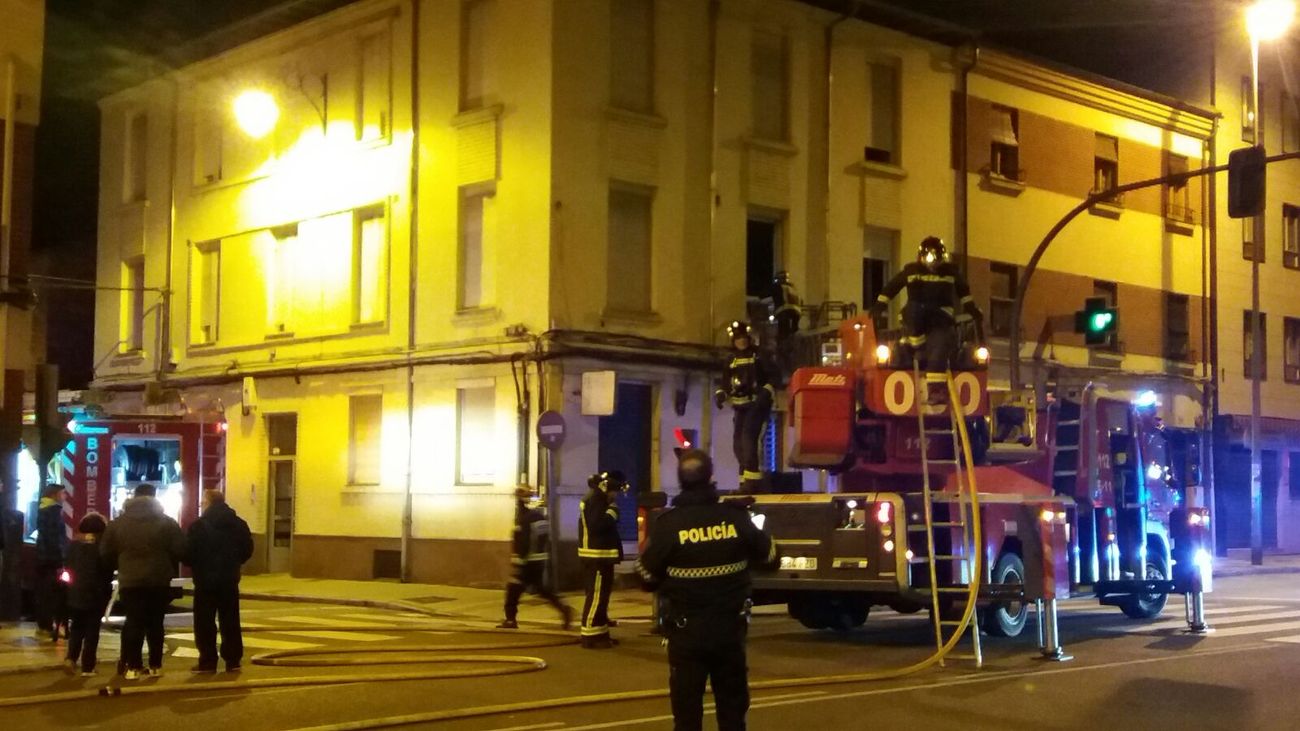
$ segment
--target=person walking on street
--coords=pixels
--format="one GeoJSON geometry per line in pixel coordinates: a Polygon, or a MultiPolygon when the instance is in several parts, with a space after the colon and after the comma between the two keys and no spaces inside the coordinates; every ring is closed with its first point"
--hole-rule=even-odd
{"type": "Polygon", "coordinates": [[[107,522],[101,514],[91,511],[83,517],[78,526],[79,539],[70,545],[67,552],[66,568],[68,575],[67,602],[70,618],[68,647],[64,663],[68,672],[76,672],[79,662],[82,678],[96,675],[97,653],[102,619],[111,595],[111,574],[105,567],[98,542],[107,528],[107,522]]]}
{"type": "Polygon", "coordinates": [[[217,641],[218,623],[221,637],[220,654],[227,672],[239,672],[243,654],[242,631],[239,612],[239,594],[240,568],[253,554],[253,544],[248,526],[226,502],[224,493],[218,490],[204,490],[201,516],[190,527],[188,533],[188,564],[192,567],[194,584],[193,619],[195,641],[199,655],[198,663],[191,669],[192,674],[216,673],[218,652],[217,641]]]}
{"type": "Polygon", "coordinates": [[[497,627],[507,629],[517,629],[517,614],[520,598],[525,591],[531,591],[550,603],[562,615],[562,628],[567,631],[571,626],[572,610],[557,597],[545,584],[545,572],[549,548],[549,534],[545,516],[540,510],[528,506],[533,493],[526,487],[518,487],[515,492],[516,504],[514,528],[511,546],[512,575],[507,587],[504,610],[505,620],[497,627]]]}
{"type": "Polygon", "coordinates": [[[581,644],[586,649],[609,649],[617,643],[610,638],[609,629],[608,606],[613,583],[614,566],[623,559],[622,544],[618,529],[619,513],[615,497],[627,484],[621,472],[613,471],[594,474],[588,479],[589,491],[579,505],[579,543],[578,554],[584,577],[585,595],[581,629],[581,644]]]}
{"type": "Polygon", "coordinates": [[[178,563],[185,557],[186,539],[179,525],[165,513],[152,484],[140,483],[135,489],[132,497],[125,502],[121,514],[109,524],[101,544],[101,553],[107,565],[117,571],[121,601],[126,617],[121,638],[122,649],[119,669],[125,680],[138,680],[145,671],[141,647],[148,641],[148,675],[155,678],[162,675],[164,628],[163,624],[166,608],[170,600],[170,582],[177,574],[178,563]]]}
{"type": "Polygon", "coordinates": [[[63,517],[63,504],[66,494],[62,485],[52,484],[46,487],[40,500],[37,521],[35,601],[37,636],[57,641],[59,628],[65,622],[64,593],[59,577],[64,564],[68,541],[67,531],[63,517]]]}
{"type": "Polygon", "coordinates": [[[712,480],[712,462],[707,453],[693,449],[680,452],[678,470],[681,490],[671,509],[658,516],[636,567],[647,588],[658,590],[660,622],[667,642],[670,671],[669,683],[675,731],[698,731],[702,728],[703,698],[706,680],[712,683],[718,726],[721,731],[743,731],[749,702],[745,645],[751,599],[750,570],[755,566],[770,566],[776,562],[775,545],[769,536],[756,526],[746,508],[720,501],[712,480]]]}

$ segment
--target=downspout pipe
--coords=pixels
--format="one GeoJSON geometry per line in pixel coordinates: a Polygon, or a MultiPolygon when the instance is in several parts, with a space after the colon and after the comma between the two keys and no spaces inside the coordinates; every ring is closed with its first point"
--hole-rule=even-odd
{"type": "MultiPolygon", "coordinates": [[[[176,195],[179,136],[179,110],[181,90],[180,81],[177,76],[172,75],[173,97],[171,101],[171,126],[169,138],[170,157],[168,163],[168,225],[167,229],[164,284],[160,293],[160,305],[157,318],[158,336],[158,351],[156,355],[156,380],[161,386],[171,363],[171,328],[172,283],[176,225],[176,195]]],[[[146,199],[148,179],[146,170],[146,199]]]]}
{"type": "MultiPolygon", "coordinates": [[[[835,119],[834,112],[835,91],[834,78],[834,32],[839,25],[858,13],[861,0],[849,0],[846,9],[824,28],[824,58],[826,77],[826,95],[823,131],[825,140],[826,158],[825,163],[826,167],[823,192],[824,198],[824,234],[827,244],[824,248],[829,255],[832,217],[831,193],[834,167],[831,162],[832,148],[832,133],[835,119]]],[[[829,256],[823,262],[822,278],[824,286],[829,284],[829,256]]],[[[806,282],[805,291],[811,291],[811,282],[806,282]]]]}
{"type": "Polygon", "coordinates": [[[953,54],[958,70],[958,102],[960,106],[959,114],[954,117],[958,128],[954,132],[957,179],[954,186],[954,209],[958,218],[955,228],[958,267],[969,278],[969,180],[968,140],[969,130],[969,75],[978,63],[980,49],[976,42],[970,40],[954,48],[953,54]]]}
{"type": "Polygon", "coordinates": [[[3,154],[3,168],[0,174],[0,289],[7,290],[11,288],[10,276],[12,240],[13,231],[12,218],[14,141],[16,133],[17,81],[17,62],[13,56],[6,56],[5,70],[4,125],[3,154]]]}
{"type": "MultiPolygon", "coordinates": [[[[416,317],[417,313],[419,220],[418,211],[420,163],[420,99],[419,70],[420,6],[421,0],[411,0],[410,70],[410,91],[411,139],[408,206],[409,230],[407,340],[408,354],[415,352],[417,341],[416,317]]],[[[416,450],[414,428],[415,406],[415,360],[408,358],[406,372],[407,461],[402,508],[400,552],[400,580],[404,583],[411,581],[411,547],[413,528],[413,489],[416,450]]]]}

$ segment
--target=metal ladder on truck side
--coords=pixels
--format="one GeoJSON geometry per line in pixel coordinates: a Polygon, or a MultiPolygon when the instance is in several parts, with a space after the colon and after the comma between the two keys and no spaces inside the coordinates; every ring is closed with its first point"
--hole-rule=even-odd
{"type": "MultiPolygon", "coordinates": [[[[952,396],[956,391],[951,373],[923,373],[914,366],[913,374],[917,385],[917,410],[922,476],[923,525],[908,527],[911,532],[925,531],[932,621],[937,650],[941,651],[950,637],[947,633],[958,631],[965,606],[958,613],[955,602],[949,603],[949,616],[944,616],[941,595],[960,597],[969,594],[969,582],[977,580],[975,573],[980,570],[971,522],[971,483],[964,460],[960,432],[956,421],[966,418],[952,396]],[[956,492],[932,489],[931,465],[952,467],[956,492]],[[934,459],[929,454],[929,437],[945,435],[951,440],[952,458],[934,459]],[[964,580],[944,587],[938,584],[939,563],[950,565],[950,575],[964,580]],[[943,385],[942,404],[929,404],[930,386],[939,383],[943,385]],[[945,416],[947,429],[928,429],[926,423],[927,416],[945,416]],[[947,538],[947,553],[936,553],[936,531],[943,531],[947,538]],[[945,505],[943,520],[935,520],[936,497],[945,505]],[[926,413],[937,407],[938,413],[926,413]]],[[[968,626],[972,648],[970,653],[949,653],[952,657],[974,661],[976,668],[982,667],[982,652],[977,614],[973,615],[968,626]]]]}

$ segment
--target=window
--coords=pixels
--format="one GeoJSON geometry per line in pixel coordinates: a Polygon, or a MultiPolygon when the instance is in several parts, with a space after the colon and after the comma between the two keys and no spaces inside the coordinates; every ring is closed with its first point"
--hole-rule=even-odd
{"type": "Polygon", "coordinates": [[[348,484],[356,486],[372,486],[380,484],[382,421],[382,394],[366,394],[349,396],[349,461],[348,484]]]}
{"type": "Polygon", "coordinates": [[[216,106],[196,109],[194,160],[194,185],[201,185],[213,183],[222,180],[222,154],[223,142],[222,125],[226,116],[216,106]]]}
{"type": "MultiPolygon", "coordinates": [[[[1252,374],[1253,341],[1252,337],[1251,314],[1249,310],[1243,312],[1243,372],[1245,378],[1250,379],[1252,374]]],[[[1261,338],[1260,345],[1261,362],[1260,367],[1260,380],[1267,380],[1267,322],[1266,313],[1260,312],[1259,317],[1259,325],[1261,338]]]]}
{"type": "MultiPolygon", "coordinates": [[[[1093,296],[1105,298],[1108,306],[1118,310],[1119,306],[1118,299],[1118,284],[1112,281],[1094,280],[1094,289],[1093,296]]],[[[1118,328],[1108,335],[1105,343],[1098,347],[1098,350],[1115,352],[1119,350],[1118,328]]]]}
{"type": "Polygon", "coordinates": [[[754,29],[751,41],[751,62],[752,84],[751,109],[752,133],[755,138],[785,142],[788,138],[788,107],[789,103],[788,70],[788,48],[785,36],[776,32],[754,29]]]}
{"type": "Polygon", "coordinates": [[[1283,265],[1288,268],[1300,269],[1300,207],[1284,203],[1282,216],[1283,230],[1283,265]]]}
{"type": "Polygon", "coordinates": [[[489,30],[492,18],[493,0],[465,0],[462,6],[461,37],[461,67],[460,108],[462,112],[487,106],[489,96],[493,93],[490,66],[489,30]]]}
{"type": "Polygon", "coordinates": [[[376,323],[385,321],[388,295],[388,231],[385,210],[381,205],[354,211],[353,255],[353,324],[376,323]]]}
{"type": "Polygon", "coordinates": [[[1247,76],[1242,78],[1241,89],[1241,122],[1242,128],[1241,135],[1243,141],[1255,143],[1254,124],[1256,114],[1251,77],[1247,76]]]}
{"type": "Polygon", "coordinates": [[[775,274],[782,268],[781,264],[783,249],[783,233],[784,213],[761,211],[751,213],[747,221],[746,234],[746,296],[762,298],[771,294],[775,274]]]}
{"type": "Polygon", "coordinates": [[[611,187],[609,195],[607,308],[614,311],[648,313],[652,311],[652,190],[619,186],[611,187]]]}
{"type": "Polygon", "coordinates": [[[269,324],[269,331],[273,334],[291,333],[295,294],[293,285],[299,236],[299,225],[295,223],[273,229],[274,243],[274,251],[271,262],[269,295],[271,300],[268,304],[269,324]]]}
{"type": "MultiPolygon", "coordinates": [[[[1165,217],[1168,221],[1188,225],[1192,224],[1194,217],[1190,201],[1190,186],[1185,178],[1179,182],[1166,184],[1165,189],[1166,200],[1165,217]]],[[[1188,172],[1188,161],[1187,157],[1166,152],[1166,174],[1171,175],[1188,172]]]]}
{"type": "MultiPolygon", "coordinates": [[[[864,310],[872,306],[892,275],[898,269],[900,240],[900,232],[894,229],[868,225],[864,227],[864,242],[862,280],[862,298],[861,303],[864,310]]],[[[877,323],[878,327],[888,329],[890,318],[886,316],[877,323]]]]}
{"type": "Polygon", "coordinates": [[[1100,192],[1114,189],[1118,184],[1118,138],[1097,133],[1095,137],[1094,178],[1094,192],[1100,192]]]}
{"type": "Polygon", "coordinates": [[[993,337],[1006,338],[1010,336],[1015,295],[1018,285],[1018,271],[1016,266],[999,262],[990,262],[990,292],[989,315],[990,335],[993,337]]]}
{"type": "Polygon", "coordinates": [[[1021,172],[1018,157],[1019,150],[1018,133],[1018,110],[994,105],[992,117],[990,161],[989,171],[992,175],[1011,180],[1021,181],[1021,172]]]}
{"type": "Polygon", "coordinates": [[[1284,319],[1284,380],[1288,383],[1300,383],[1300,319],[1288,317],[1284,319]]]}
{"type": "Polygon", "coordinates": [[[1284,93],[1282,97],[1282,136],[1283,152],[1293,152],[1300,151],[1300,107],[1295,96],[1284,93]]]}
{"type": "Polygon", "coordinates": [[[209,344],[217,342],[218,337],[220,298],[220,241],[197,243],[193,250],[191,305],[191,343],[196,344],[209,344]]]}
{"type": "Polygon", "coordinates": [[[390,36],[386,31],[361,38],[359,52],[360,56],[359,87],[356,97],[358,108],[355,116],[357,127],[356,132],[358,140],[376,140],[386,138],[390,131],[391,65],[390,36]]]}
{"type": "Polygon", "coordinates": [[[1165,293],[1165,322],[1164,357],[1169,360],[1180,361],[1190,360],[1190,301],[1188,296],[1174,293],[1165,293]]]}
{"type": "Polygon", "coordinates": [[[138,112],[129,116],[127,123],[123,199],[127,203],[146,200],[147,170],[148,118],[144,112],[138,112]]]}
{"type": "Polygon", "coordinates": [[[490,191],[479,189],[462,189],[460,206],[460,294],[458,306],[462,309],[472,309],[490,305],[490,300],[487,291],[486,263],[490,249],[490,241],[486,231],[487,210],[490,206],[490,191]]]}
{"type": "Polygon", "coordinates": [[[1248,261],[1257,255],[1262,264],[1266,258],[1266,246],[1262,244],[1256,248],[1255,242],[1264,240],[1261,234],[1263,220],[1262,216],[1242,219],[1242,239],[1243,243],[1242,250],[1243,259],[1248,261]]]}
{"type": "Polygon", "coordinates": [[[900,71],[898,63],[873,62],[869,64],[870,131],[865,156],[867,161],[895,165],[901,165],[901,147],[899,140],[901,106],[900,101],[900,71]]]}
{"type": "Polygon", "coordinates": [[[457,391],[457,485],[489,485],[494,483],[496,474],[495,467],[499,459],[495,429],[495,385],[491,380],[484,383],[462,386],[457,391]]]}
{"type": "Polygon", "coordinates": [[[139,352],[143,350],[144,340],[145,299],[144,256],[137,256],[122,262],[120,299],[121,315],[119,344],[120,352],[127,353],[139,352]]]}
{"type": "Polygon", "coordinates": [[[611,5],[610,46],[610,102],[613,107],[649,114],[654,111],[654,0],[614,0],[611,5]]]}

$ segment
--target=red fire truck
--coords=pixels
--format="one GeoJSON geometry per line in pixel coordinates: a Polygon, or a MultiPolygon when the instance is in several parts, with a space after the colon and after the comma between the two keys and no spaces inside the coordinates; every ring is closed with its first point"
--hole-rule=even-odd
{"type": "Polygon", "coordinates": [[[1057,598],[1086,591],[1134,618],[1159,616],[1169,594],[1209,590],[1208,511],[1185,505],[1182,487],[1175,481],[1165,430],[1151,408],[1098,394],[1092,387],[1048,398],[1038,407],[1032,399],[990,408],[986,369],[988,350],[968,346],[961,367],[948,376],[899,367],[892,347],[877,340],[870,318],[847,320],[839,329],[840,363],[796,370],[789,389],[793,437],[790,464],[828,472],[828,492],[756,496],[750,509],[778,543],[779,567],[754,576],[756,602],[787,604],[791,615],[807,627],[847,629],[864,623],[873,604],[907,612],[938,606],[945,615],[963,598],[978,564],[983,627],[993,635],[1015,636],[1025,627],[1029,603],[1046,592],[1057,598]],[[981,545],[973,546],[968,528],[972,506],[958,488],[963,478],[976,485],[982,531],[981,545]],[[948,393],[957,395],[970,449],[966,458],[948,393]]]}

